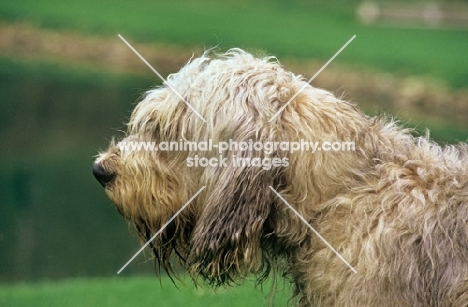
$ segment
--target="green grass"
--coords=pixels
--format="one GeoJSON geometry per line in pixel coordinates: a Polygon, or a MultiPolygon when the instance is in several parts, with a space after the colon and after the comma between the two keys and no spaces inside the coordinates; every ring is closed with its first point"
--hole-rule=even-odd
{"type": "Polygon", "coordinates": [[[433,30],[380,27],[369,27],[362,25],[356,20],[354,11],[358,1],[335,1],[331,3],[324,1],[309,3],[302,1],[264,1],[252,2],[238,1],[222,2],[213,0],[175,1],[166,0],[133,2],[121,0],[116,0],[67,2],[55,0],[46,0],[39,2],[31,0],[18,1],[3,1],[0,5],[0,18],[6,20],[26,20],[45,27],[68,29],[77,29],[90,34],[94,33],[112,35],[119,33],[134,40],[149,41],[164,41],[181,44],[208,47],[219,45],[224,49],[235,46],[261,49],[280,56],[287,56],[327,59],[337,51],[353,34],[357,35],[356,40],[336,60],[375,67],[386,71],[430,75],[444,80],[454,87],[463,87],[468,85],[468,62],[465,57],[468,46],[465,30],[433,30]]]}
{"type": "MultiPolygon", "coordinates": [[[[255,290],[252,283],[247,283],[246,285],[227,289],[221,289],[216,292],[200,288],[196,289],[189,280],[184,284],[177,283],[179,290],[166,278],[162,278],[160,283],[156,277],[133,277],[131,278],[82,279],[74,279],[52,282],[51,281],[35,283],[7,284],[0,285],[0,306],[9,307],[19,306],[24,307],[64,307],[85,307],[89,306],[104,307],[146,307],[184,306],[197,307],[225,306],[236,307],[263,306],[267,305],[268,299],[260,290],[255,290]]],[[[282,292],[275,296],[274,301],[278,306],[286,306],[290,295],[282,292]]]]}

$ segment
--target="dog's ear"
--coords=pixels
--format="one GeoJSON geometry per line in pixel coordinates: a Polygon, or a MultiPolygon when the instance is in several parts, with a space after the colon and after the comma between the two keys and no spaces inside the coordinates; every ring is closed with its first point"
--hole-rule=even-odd
{"type": "Polygon", "coordinates": [[[200,275],[210,284],[219,285],[232,282],[236,277],[244,277],[250,273],[260,273],[264,268],[263,258],[261,246],[262,238],[268,232],[264,228],[264,224],[270,215],[273,199],[272,193],[268,186],[274,184],[273,180],[278,174],[278,168],[272,168],[266,171],[262,167],[254,166],[237,167],[231,166],[216,169],[217,174],[211,173],[204,205],[191,240],[191,248],[187,264],[192,275],[200,275]]]}

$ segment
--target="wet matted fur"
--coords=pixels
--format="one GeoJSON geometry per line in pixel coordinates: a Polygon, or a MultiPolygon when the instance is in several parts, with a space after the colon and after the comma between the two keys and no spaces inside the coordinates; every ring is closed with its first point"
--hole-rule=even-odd
{"type": "Polygon", "coordinates": [[[218,151],[179,151],[121,150],[115,141],[97,158],[95,166],[104,175],[105,190],[122,215],[134,225],[143,241],[149,240],[201,187],[207,186],[151,244],[157,264],[171,273],[171,262],[177,259],[193,278],[218,286],[241,280],[252,273],[261,281],[273,270],[284,274],[293,284],[297,306],[389,306],[468,306],[468,150],[465,144],[441,147],[424,137],[414,137],[390,119],[370,118],[353,105],[324,90],[311,87],[302,77],[287,71],[272,57],[258,58],[237,48],[221,55],[206,54],[191,61],[177,73],[168,77],[168,81],[207,122],[203,122],[170,87],[162,86],[148,92],[132,113],[125,142],[213,141],[291,142],[301,140],[319,142],[350,141],[355,143],[355,151],[273,151],[232,151],[221,153],[228,166],[188,167],[187,157],[219,157],[218,151]],[[358,272],[353,273],[268,187],[273,186],[358,272]],[[286,159],[287,164],[269,168],[233,165],[237,157],[286,159]],[[305,87],[277,117],[269,121],[304,85],[305,87]]]}

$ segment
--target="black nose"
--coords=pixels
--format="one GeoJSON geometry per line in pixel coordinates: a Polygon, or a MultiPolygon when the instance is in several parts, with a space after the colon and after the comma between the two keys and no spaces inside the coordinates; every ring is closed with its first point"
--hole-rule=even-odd
{"type": "Polygon", "coordinates": [[[115,176],[115,174],[109,172],[104,169],[100,163],[96,163],[93,167],[93,174],[95,177],[103,187],[107,186],[105,185],[112,181],[115,176]]]}

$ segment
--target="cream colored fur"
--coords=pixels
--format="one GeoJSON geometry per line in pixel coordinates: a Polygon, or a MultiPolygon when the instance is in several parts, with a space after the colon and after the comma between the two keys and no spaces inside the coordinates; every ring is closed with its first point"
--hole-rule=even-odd
{"type": "Polygon", "coordinates": [[[218,152],[181,152],[144,151],[122,152],[114,142],[96,161],[116,177],[106,187],[106,192],[119,210],[137,229],[143,241],[147,240],[204,185],[204,190],[151,245],[158,264],[171,273],[171,262],[177,259],[193,278],[217,286],[241,280],[250,274],[258,275],[260,283],[272,270],[282,272],[293,283],[295,304],[302,306],[394,307],[399,306],[468,306],[468,151],[466,145],[441,147],[424,137],[414,137],[391,120],[368,117],[353,105],[339,99],[329,92],[308,85],[273,121],[268,121],[306,82],[304,78],[287,71],[272,57],[257,58],[237,48],[219,56],[208,53],[191,61],[177,73],[168,77],[168,82],[207,120],[206,124],[166,85],[149,91],[132,113],[125,141],[228,141],[296,141],[302,139],[313,141],[354,141],[356,151],[276,152],[269,155],[263,152],[230,152],[223,155],[231,162],[232,157],[286,157],[290,165],[267,170],[257,167],[187,167],[186,158],[195,156],[218,157],[218,152]],[[269,188],[273,187],[358,271],[354,274],[269,188]]]}

